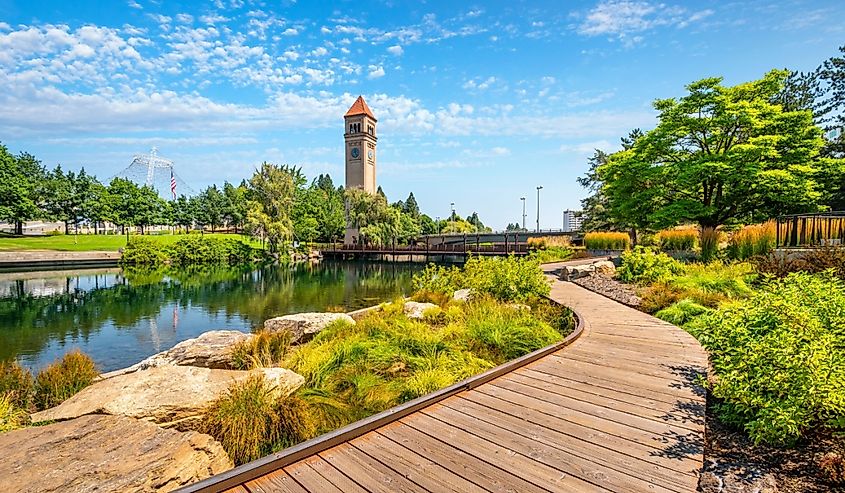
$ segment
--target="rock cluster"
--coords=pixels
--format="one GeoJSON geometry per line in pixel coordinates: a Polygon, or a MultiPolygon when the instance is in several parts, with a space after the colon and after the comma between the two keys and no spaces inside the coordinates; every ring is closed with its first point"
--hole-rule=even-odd
{"type": "Polygon", "coordinates": [[[731,463],[720,463],[711,459],[707,463],[699,478],[698,491],[702,493],[778,493],[777,481],[772,473],[767,473],[745,464],[731,463]]]}
{"type": "Polygon", "coordinates": [[[305,342],[321,331],[330,324],[339,320],[352,324],[356,323],[352,317],[345,313],[298,313],[269,319],[264,322],[264,330],[275,331],[287,330],[291,333],[291,343],[293,344],[305,342]]]}
{"type": "Polygon", "coordinates": [[[150,423],[122,416],[93,415],[44,426],[32,427],[0,434],[0,448],[3,452],[3,459],[0,463],[0,475],[3,491],[64,493],[101,491],[146,492],[170,491],[229,469],[234,466],[220,444],[206,434],[165,429],[150,423]]]}
{"type": "Polygon", "coordinates": [[[411,301],[404,302],[403,310],[404,314],[409,318],[414,319],[419,319],[423,318],[425,311],[431,309],[439,307],[435,304],[431,303],[423,303],[411,301]]]}
{"type": "Polygon", "coordinates": [[[569,281],[598,274],[611,277],[615,274],[615,267],[612,261],[606,260],[601,260],[589,264],[571,265],[563,266],[560,270],[559,277],[561,281],[569,281]]]}

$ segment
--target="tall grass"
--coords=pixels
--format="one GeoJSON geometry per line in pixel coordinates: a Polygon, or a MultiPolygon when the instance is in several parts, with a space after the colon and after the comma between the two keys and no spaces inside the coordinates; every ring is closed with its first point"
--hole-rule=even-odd
{"type": "Polygon", "coordinates": [[[0,393],[0,433],[20,428],[27,425],[29,421],[29,415],[26,410],[16,405],[14,396],[10,393],[0,393]]]}
{"type": "Polygon", "coordinates": [[[33,378],[30,372],[15,361],[2,361],[0,364],[0,394],[9,400],[15,407],[26,410],[30,409],[32,405],[35,391],[33,378]]]}
{"type": "Polygon", "coordinates": [[[721,234],[718,230],[708,227],[701,230],[699,242],[701,250],[701,260],[706,263],[710,262],[718,257],[719,251],[719,246],[721,239],[721,234]]]}
{"type": "Polygon", "coordinates": [[[232,350],[232,366],[237,369],[251,369],[278,366],[284,359],[290,349],[291,341],[291,334],[287,331],[278,331],[274,332],[262,330],[253,335],[250,339],[237,343],[232,350]]]}
{"type": "Polygon", "coordinates": [[[777,227],[775,221],[769,221],[759,224],[746,226],[739,230],[733,233],[729,241],[727,253],[730,258],[740,260],[744,260],[759,255],[765,255],[774,250],[776,246],[776,238],[777,227]]]}
{"type": "Polygon", "coordinates": [[[657,237],[661,250],[666,251],[690,251],[694,250],[698,241],[698,229],[695,227],[681,227],[683,228],[666,229],[657,233],[657,237]]]}
{"type": "Polygon", "coordinates": [[[534,237],[528,238],[527,243],[529,246],[537,249],[543,249],[553,247],[567,247],[571,246],[571,242],[569,236],[546,236],[542,237],[534,237]]]}
{"type": "Polygon", "coordinates": [[[59,404],[92,383],[99,374],[93,361],[90,357],[77,350],[66,354],[60,361],[52,364],[37,374],[35,381],[35,406],[41,410],[50,408],[59,404]]]}
{"type": "Polygon", "coordinates": [[[624,250],[630,248],[630,237],[628,233],[620,232],[590,232],[585,235],[584,239],[584,243],[587,249],[594,250],[624,250]]]}

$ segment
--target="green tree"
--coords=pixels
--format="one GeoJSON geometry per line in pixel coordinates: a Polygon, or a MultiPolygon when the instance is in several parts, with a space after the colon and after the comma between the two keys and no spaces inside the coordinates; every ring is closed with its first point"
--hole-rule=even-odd
{"type": "Polygon", "coordinates": [[[818,77],[822,85],[822,94],[818,99],[818,112],[823,116],[822,121],[824,128],[828,132],[838,130],[838,137],[833,137],[826,144],[822,154],[828,157],[841,158],[845,157],[845,44],[839,48],[840,55],[832,57],[824,62],[818,69],[818,77]]]}
{"type": "Polygon", "coordinates": [[[414,218],[420,217],[420,210],[417,202],[414,195],[412,191],[404,203],[404,212],[414,218]]]}
{"type": "Polygon", "coordinates": [[[249,203],[246,224],[247,229],[252,235],[267,238],[269,250],[274,253],[278,252],[280,246],[283,241],[290,239],[293,229],[290,212],[292,208],[296,192],[296,187],[293,175],[290,168],[269,163],[264,161],[249,180],[249,203]]]}
{"type": "Polygon", "coordinates": [[[176,200],[172,202],[172,225],[183,228],[187,232],[194,224],[196,214],[194,208],[194,204],[183,194],[179,196],[176,200]]]}
{"type": "Polygon", "coordinates": [[[227,196],[219,190],[215,184],[206,188],[199,196],[198,207],[199,205],[198,215],[202,216],[202,223],[210,226],[213,232],[224,223],[224,213],[229,207],[227,196]]]}
{"type": "Polygon", "coordinates": [[[40,162],[33,155],[23,152],[16,156],[12,155],[4,145],[0,144],[0,218],[14,224],[14,232],[18,235],[23,234],[23,223],[41,217],[44,213],[41,208],[43,193],[43,187],[46,173],[40,162]]]}
{"type": "Polygon", "coordinates": [[[223,218],[229,227],[233,227],[236,232],[243,227],[244,222],[246,218],[248,208],[247,197],[247,185],[244,180],[240,185],[235,186],[228,182],[224,182],[223,193],[226,199],[223,211],[223,218]]]}
{"type": "Polygon", "coordinates": [[[595,170],[610,213],[616,220],[636,228],[648,227],[661,228],[684,222],[695,222],[702,226],[711,228],[742,219],[760,220],[777,214],[817,210],[822,194],[814,176],[823,164],[818,155],[822,145],[821,132],[814,124],[811,111],[784,111],[781,105],[772,102],[788,74],[784,71],[771,71],[759,80],[731,87],[722,86],[720,78],[703,79],[687,86],[688,94],[682,98],[657,100],[654,105],[660,114],[658,126],[634,142],[631,148],[612,155],[595,170]]]}

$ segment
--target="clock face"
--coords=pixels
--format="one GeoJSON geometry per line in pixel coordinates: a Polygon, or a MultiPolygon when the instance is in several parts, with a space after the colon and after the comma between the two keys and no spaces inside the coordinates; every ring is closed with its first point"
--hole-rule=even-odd
{"type": "Polygon", "coordinates": [[[357,159],[359,156],[359,148],[355,147],[353,147],[351,151],[351,155],[352,157],[357,159]]]}
{"type": "Polygon", "coordinates": [[[368,157],[369,159],[373,159],[374,154],[372,150],[368,150],[368,157]]]}

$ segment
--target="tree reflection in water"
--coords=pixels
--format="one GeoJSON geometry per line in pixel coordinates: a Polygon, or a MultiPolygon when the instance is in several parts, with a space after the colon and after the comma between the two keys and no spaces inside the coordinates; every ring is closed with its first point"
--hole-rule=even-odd
{"type": "Polygon", "coordinates": [[[289,313],[342,308],[347,311],[371,305],[410,291],[411,274],[423,266],[416,264],[345,262],[324,261],[319,263],[253,268],[207,267],[203,268],[144,270],[98,269],[0,274],[0,360],[16,358],[25,365],[37,370],[76,346],[92,356],[104,372],[130,365],[148,356],[208,330],[221,329],[249,330],[262,324],[265,319],[289,313]]]}

